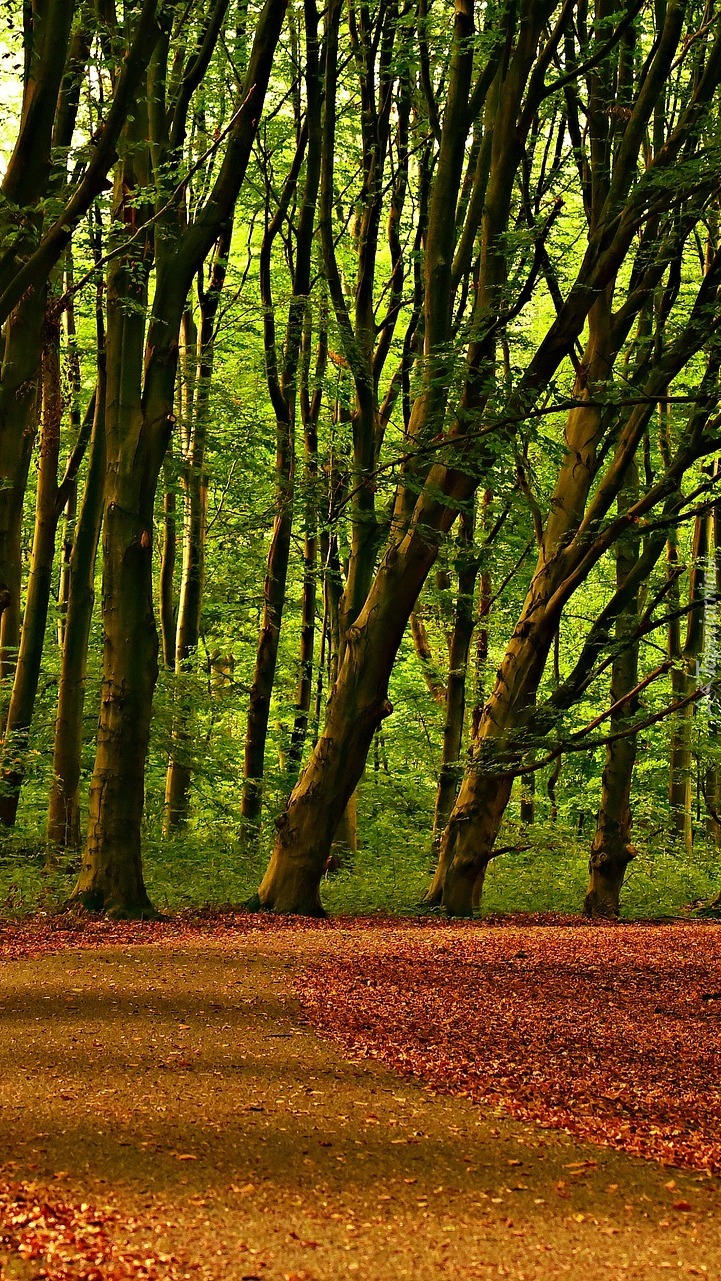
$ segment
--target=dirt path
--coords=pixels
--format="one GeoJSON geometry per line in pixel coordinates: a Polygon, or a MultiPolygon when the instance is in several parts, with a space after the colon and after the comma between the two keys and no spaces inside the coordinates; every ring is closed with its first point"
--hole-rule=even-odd
{"type": "MultiPolygon", "coordinates": [[[[205,1278],[318,1281],[493,1277],[652,1278],[670,1275],[721,1277],[721,1225],[718,1180],[667,1169],[508,1119],[460,1100],[440,1097],[371,1063],[352,1063],[302,1024],[291,990],[298,961],[333,942],[288,930],[186,944],[74,951],[14,962],[0,968],[0,1164],[15,1175],[55,1186],[59,1196],[113,1206],[142,1223],[128,1231],[127,1244],[180,1254],[196,1265],[188,1275],[205,1278]]],[[[6,1278],[38,1276],[7,1257],[0,1272],[6,1278]]]]}

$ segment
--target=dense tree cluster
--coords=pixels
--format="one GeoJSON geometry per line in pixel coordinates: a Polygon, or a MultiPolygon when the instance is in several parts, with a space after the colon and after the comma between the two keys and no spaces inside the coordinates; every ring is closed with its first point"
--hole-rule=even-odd
{"type": "Polygon", "coordinates": [[[359,855],[359,825],[435,858],[426,903],[465,916],[478,906],[490,859],[533,840],[534,823],[577,825],[593,812],[586,913],[614,916],[634,844],[631,800],[640,793],[649,843],[660,835],[683,854],[721,839],[721,763],[714,744],[721,713],[716,669],[721,553],[719,370],[721,366],[721,15],[712,0],[416,0],[264,0],[92,2],[5,3],[0,231],[0,672],[4,731],[0,820],[7,830],[45,809],[47,863],[81,858],[74,899],[111,915],[151,915],[141,844],[192,841],[213,816],[236,863],[264,869],[254,903],[275,911],[320,914],[323,875],[359,855]],[[382,778],[405,789],[406,832],[385,821],[382,778]],[[363,803],[372,768],[376,799],[363,803]]]}

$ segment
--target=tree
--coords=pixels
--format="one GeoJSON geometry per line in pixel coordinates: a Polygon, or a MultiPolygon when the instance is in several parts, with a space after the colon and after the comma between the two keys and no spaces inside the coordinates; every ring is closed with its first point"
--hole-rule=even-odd
{"type": "Polygon", "coordinates": [[[114,190],[115,253],[108,271],[106,448],[107,470],[104,516],[103,627],[105,632],[103,686],[96,758],[91,784],[88,834],[75,898],[88,907],[115,915],[147,915],[153,912],[143,881],[141,858],[141,822],[144,798],[144,772],[157,667],[158,642],[153,609],[152,576],[152,534],[156,488],[172,428],[179,331],[191,282],[231,217],[255,139],[286,5],[268,0],[258,16],[248,67],[225,138],[222,160],[207,196],[194,215],[184,220],[182,166],[187,117],[192,97],[213,52],[226,8],[220,0],[201,24],[197,45],[188,56],[178,84],[173,83],[168,62],[172,29],[167,25],[151,66],[147,105],[127,127],[114,190]],[[145,332],[151,262],[155,271],[155,289],[145,332]],[[154,211],[147,202],[151,176],[157,193],[154,211]]]}

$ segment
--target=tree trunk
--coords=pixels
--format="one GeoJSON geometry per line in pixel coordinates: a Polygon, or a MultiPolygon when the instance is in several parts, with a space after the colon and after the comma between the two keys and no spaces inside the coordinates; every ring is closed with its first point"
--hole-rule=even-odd
{"type": "Polygon", "coordinates": [[[104,671],[96,756],[90,791],[88,831],[81,872],[73,898],[92,911],[103,911],[114,918],[146,917],[155,915],[145,888],[141,860],[141,824],[144,801],[144,770],[149,736],[153,693],[158,670],[158,641],[153,610],[151,511],[130,510],[120,502],[116,475],[109,471],[105,511],[103,597],[104,646],[104,671]]]}
{"type": "MultiPolygon", "coordinates": [[[[257,19],[247,71],[213,181],[189,222],[183,182],[169,203],[165,198],[170,156],[180,163],[190,97],[169,128],[168,113],[158,110],[158,94],[152,92],[129,124],[114,184],[114,222],[121,251],[110,263],[108,277],[107,386],[106,415],[107,477],[104,528],[103,624],[103,687],[96,757],[90,791],[90,816],[82,870],[74,895],[80,903],[115,916],[147,916],[153,912],[144,884],[141,861],[141,825],[144,803],[144,776],[159,650],[153,607],[152,547],[156,489],[174,424],[173,410],[181,323],[191,285],[230,218],[241,188],[257,132],[286,8],[285,0],[267,0],[257,19]],[[153,164],[159,208],[153,211],[145,204],[153,164]],[[155,288],[147,335],[148,280],[154,252],[155,288]]],[[[154,70],[160,93],[165,91],[162,50],[154,70]]],[[[217,23],[205,46],[210,54],[220,29],[217,23]]]]}
{"type": "MultiPolygon", "coordinates": [[[[292,295],[289,302],[282,359],[279,359],[272,285],[271,258],[274,244],[296,193],[301,164],[306,145],[302,132],[297,136],[295,157],[272,219],[267,223],[259,258],[260,291],[264,310],[264,340],[268,388],[276,419],[275,514],[264,585],[262,618],[250,695],[244,757],[244,783],[241,809],[244,839],[255,840],[260,828],[266,738],[284,607],[292,530],[295,487],[295,441],[297,403],[308,410],[307,399],[298,395],[298,367],[302,369],[308,341],[308,298],[311,289],[313,240],[321,169],[321,76],[316,9],[313,4],[305,7],[306,29],[305,69],[307,104],[307,150],[305,178],[299,203],[295,257],[289,261],[292,295]]],[[[325,56],[330,59],[328,74],[334,77],[337,66],[327,43],[325,56]]],[[[316,417],[321,404],[317,400],[316,417]]]]}
{"type": "MultiPolygon", "coordinates": [[[[716,502],[709,518],[709,573],[713,567],[713,604],[709,612],[709,626],[706,630],[706,648],[708,656],[707,664],[710,678],[719,677],[718,653],[721,642],[721,503],[716,502]]],[[[705,784],[707,804],[718,814],[721,809],[721,765],[716,760],[707,768],[705,784]]],[[[716,686],[710,694],[709,731],[712,744],[719,744],[721,729],[721,694],[716,686]]],[[[715,846],[721,846],[721,824],[709,812],[707,823],[708,833],[715,846]]],[[[715,472],[717,476],[719,468],[717,463],[715,472]]]]}
{"type": "Polygon", "coordinates": [[[420,589],[437,556],[438,538],[453,523],[455,502],[468,500],[471,483],[467,478],[453,477],[457,488],[453,506],[436,500],[435,491],[419,501],[418,518],[405,537],[389,549],[378,571],[363,610],[346,635],[346,646],[327,708],[325,724],[310,759],[292,793],[284,814],[277,820],[277,835],[271,858],[254,904],[278,912],[322,916],[319,888],[335,833],[347,804],[363,774],[368,751],[378,726],[393,710],[387,698],[388,683],[396,654],[420,589]]]}
{"type": "MultiPolygon", "coordinates": [[[[583,909],[584,916],[616,918],[619,913],[620,893],[628,864],[637,853],[630,839],[632,816],[630,800],[637,745],[636,735],[629,735],[607,745],[601,787],[601,794],[597,825],[589,859],[589,883],[583,909]]],[[[612,706],[627,698],[638,683],[639,640],[633,639],[638,623],[639,593],[635,592],[617,621],[615,636],[618,649],[612,665],[610,696],[612,706]]],[[[620,588],[638,561],[638,538],[628,533],[618,540],[616,551],[616,585],[620,588]]],[[[619,498],[619,513],[627,510],[638,497],[638,480],[636,464],[631,463],[623,490],[619,498]]],[[[623,729],[625,720],[637,713],[638,699],[627,700],[610,721],[612,735],[623,729]]]]}
{"type": "Polygon", "coordinates": [[[299,657],[299,670],[296,700],[296,713],[288,759],[288,777],[295,781],[306,742],[313,690],[313,682],[319,546],[318,529],[319,482],[318,469],[318,421],[322,400],[322,382],[327,356],[327,319],[322,316],[315,370],[316,385],[311,396],[309,388],[309,362],[310,323],[305,324],[301,364],[300,406],[304,430],[305,469],[306,490],[304,508],[303,576],[299,657]]]}
{"type": "MultiPolygon", "coordinates": [[[[141,443],[145,407],[142,398],[148,268],[147,243],[141,243],[134,252],[115,259],[110,265],[107,287],[107,359],[105,425],[106,475],[104,514],[102,612],[104,637],[101,705],[95,762],[90,788],[88,828],[80,875],[73,897],[87,908],[117,917],[145,917],[155,914],[144,885],[141,861],[141,822],[144,803],[144,771],[149,736],[153,693],[158,669],[158,642],[153,607],[152,561],[154,486],[149,480],[150,461],[148,442],[141,443]]],[[[173,378],[166,370],[170,386],[166,415],[171,415],[173,378]]],[[[116,178],[116,194],[122,177],[116,178]]]]}
{"type": "Polygon", "coordinates": [[[59,685],[53,754],[53,772],[48,811],[48,843],[52,849],[79,849],[81,844],[79,792],[83,738],[83,718],[87,677],[87,656],[95,593],[95,567],[103,510],[105,467],[105,375],[101,360],[99,367],[98,386],[86,478],[70,558],[67,608],[59,685]]]}
{"type": "Polygon", "coordinates": [[[462,774],[461,759],[465,714],[467,673],[470,649],[474,628],[474,596],[479,564],[473,545],[474,535],[473,509],[461,517],[458,554],[458,590],[449,645],[449,669],[446,693],[442,756],[435,806],[433,828],[433,846],[437,850],[453,806],[462,774]]]}
{"type": "Polygon", "coordinates": [[[257,837],[260,826],[265,753],[271,699],[275,675],[282,618],[284,606],[292,527],[294,450],[291,425],[279,423],[276,471],[276,514],[267,562],[264,586],[262,618],[249,704],[244,760],[244,780],[242,811],[244,834],[251,841],[257,837]]]}
{"type": "Polygon", "coordinates": [[[171,466],[167,457],[164,464],[165,489],[163,496],[163,510],[162,543],[159,582],[159,592],[161,647],[163,663],[168,670],[173,671],[175,667],[177,619],[175,601],[176,528],[176,497],[171,466]]]}
{"type": "MultiPolygon", "coordinates": [[[[694,691],[698,681],[700,660],[703,650],[704,626],[704,599],[708,530],[706,514],[697,516],[695,520],[689,586],[689,609],[684,646],[677,666],[672,669],[672,687],[674,698],[683,698],[694,691]]],[[[669,777],[669,794],[674,832],[687,854],[691,854],[693,846],[693,744],[694,703],[688,703],[675,714],[672,731],[669,777]]]]}
{"type": "MultiPolygon", "coordinates": [[[[201,321],[195,354],[196,370],[188,381],[194,392],[192,404],[189,389],[186,393],[185,447],[181,476],[184,518],[183,533],[183,553],[175,643],[175,700],[171,747],[167,770],[164,806],[164,830],[166,834],[187,823],[192,775],[190,753],[190,729],[192,714],[186,684],[195,664],[200,633],[205,570],[208,480],[205,460],[210,392],[214,360],[214,327],[224,282],[232,231],[230,226],[217,245],[208,290],[201,299],[201,321]]],[[[186,322],[186,333],[194,335],[194,328],[186,322]]]]}
{"type": "Polygon", "coordinates": [[[14,672],[19,641],[21,612],[20,607],[22,564],[21,542],[24,498],[40,407],[40,371],[46,290],[38,289],[21,301],[6,323],[0,389],[0,681],[7,691],[14,672]]]}
{"type": "MultiPolygon", "coordinates": [[[[523,749],[518,737],[533,710],[539,684],[558,625],[562,603],[559,593],[568,572],[564,549],[581,520],[590,485],[595,447],[601,423],[597,408],[580,405],[569,412],[566,434],[568,451],[558,478],[535,572],[523,608],[489,698],[480,714],[473,746],[473,760],[461,786],[457,800],[443,836],[437,868],[425,899],[432,904],[442,904],[451,916],[470,916],[479,899],[485,873],[512,789],[513,773],[510,760],[499,773],[492,760],[499,750],[519,760],[523,749]]],[[[598,298],[589,316],[589,337],[584,362],[575,387],[576,398],[583,401],[595,384],[604,385],[609,374],[610,336],[610,311],[607,298],[598,298]]]]}
{"type": "Polygon", "coordinates": [[[62,401],[59,341],[59,328],[56,321],[46,323],[42,368],[42,427],[37,488],[35,525],[26,602],[23,619],[21,640],[7,717],[0,801],[0,824],[14,826],[26,761],[28,739],[37,691],[46,630],[58,518],[58,470],[62,401]]]}

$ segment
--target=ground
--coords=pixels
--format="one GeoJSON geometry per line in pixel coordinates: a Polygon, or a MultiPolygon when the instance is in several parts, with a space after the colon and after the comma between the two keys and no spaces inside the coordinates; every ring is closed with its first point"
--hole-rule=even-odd
{"type": "MultiPolygon", "coordinates": [[[[719,1180],[703,1168],[704,1144],[687,1141],[699,1125],[678,1126],[679,1160],[694,1168],[674,1168],[621,1150],[654,1125],[648,1087],[637,1123],[631,1099],[624,1129],[606,1125],[606,1147],[507,1113],[532,1113],[535,1078],[541,1108],[558,1107],[558,1061],[570,1064],[566,1100],[587,1102],[576,1064],[604,1057],[603,1034],[589,1026],[590,1053],[578,1059],[584,1029],[570,1033],[574,972],[584,970],[583,1001],[598,984],[589,958],[617,958],[616,977],[630,967],[623,949],[648,953],[650,981],[668,999],[674,972],[682,1005],[689,982],[702,1008],[697,1045],[672,1009],[668,1045],[692,1065],[715,1045],[719,1025],[708,1020],[721,935],[714,927],[635,936],[619,931],[524,929],[522,948],[513,929],[353,923],[315,927],[231,922],[225,925],[151,926],[139,945],[137,926],[74,932],[41,924],[0,934],[0,1153],[4,1180],[0,1274],[4,1279],[208,1278],[317,1281],[492,1277],[651,1278],[668,1275],[721,1277],[719,1180]],[[515,1054],[539,1061],[516,1085],[507,1043],[494,1050],[498,1023],[487,1023],[489,1043],[478,1049],[490,992],[517,1030],[515,1054]],[[423,987],[435,1011],[441,989],[454,998],[442,1038],[428,1038],[416,1016],[423,987]],[[535,1043],[533,1033],[543,1009],[527,996],[510,999],[516,973],[529,977],[538,1002],[547,991],[556,1035],[535,1043]],[[463,997],[472,1034],[453,1056],[463,997]],[[565,947],[568,963],[565,1014],[556,973],[565,947]],[[430,1085],[418,1077],[426,1045],[430,1085]],[[442,1092],[447,1088],[480,1097],[480,1104],[442,1092]]],[[[667,1160],[673,1120],[666,1102],[659,1123],[667,1160]]],[[[718,1083],[711,1070],[709,1124],[714,1130],[718,1083]]],[[[605,1107],[623,1114],[617,1095],[605,1107]]]]}

